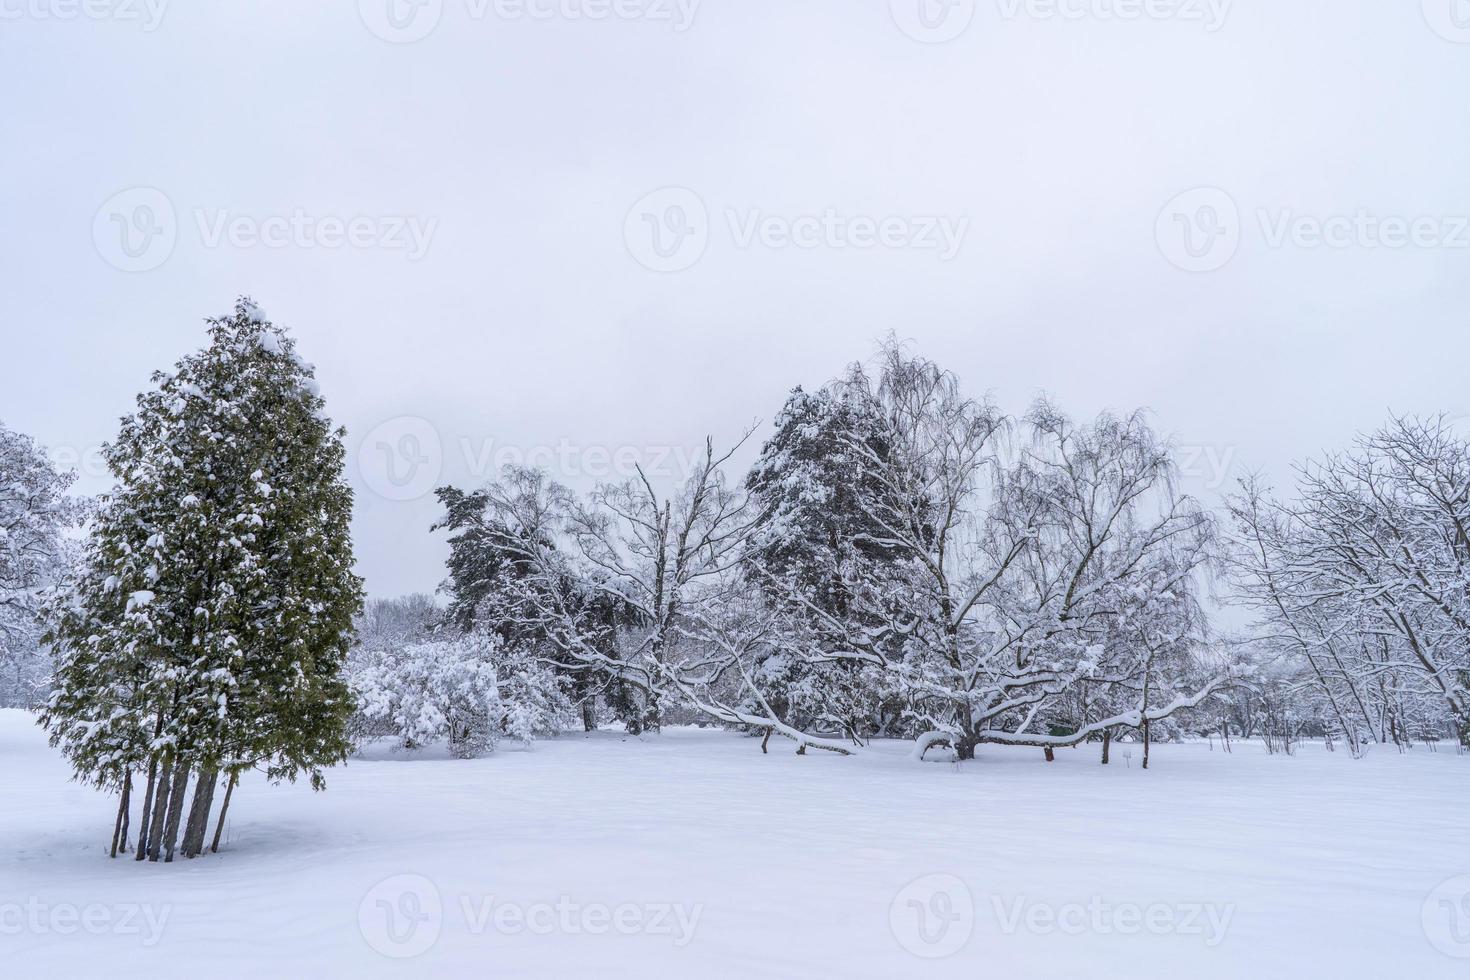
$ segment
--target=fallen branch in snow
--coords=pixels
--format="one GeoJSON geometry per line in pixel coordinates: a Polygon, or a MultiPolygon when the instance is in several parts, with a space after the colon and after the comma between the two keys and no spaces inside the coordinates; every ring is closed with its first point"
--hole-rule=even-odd
{"type": "Polygon", "coordinates": [[[929,731],[917,737],[914,741],[914,747],[909,756],[915,761],[922,761],[926,752],[935,745],[942,744],[953,747],[957,739],[955,735],[949,732],[941,731],[929,731]]]}
{"type": "Polygon", "coordinates": [[[771,732],[776,732],[799,743],[799,753],[808,746],[845,755],[853,755],[851,748],[842,742],[810,735],[784,723],[778,719],[769,704],[742,670],[741,674],[748,687],[765,710],[765,715],[753,714],[712,699],[707,700],[699,696],[690,684],[685,683],[674,671],[668,671],[669,680],[680,690],[689,705],[720,721],[768,729],[762,744],[763,752],[771,732]]]}
{"type": "Polygon", "coordinates": [[[1068,735],[1047,735],[1014,733],[1001,730],[983,730],[978,733],[978,742],[985,743],[1041,747],[1046,748],[1069,747],[1080,744],[1093,735],[1114,727],[1139,727],[1146,721],[1157,721],[1168,717],[1178,711],[1197,706],[1232,681],[1223,675],[1211,681],[1194,694],[1179,697],[1162,706],[1145,711],[1133,709],[1087,725],[1068,735]]]}
{"type": "Polygon", "coordinates": [[[719,720],[730,723],[764,728],[797,742],[801,748],[810,747],[847,755],[855,754],[851,747],[839,741],[810,735],[780,721],[772,715],[759,715],[748,713],[719,702],[702,700],[690,694],[689,699],[692,706],[719,720]]]}

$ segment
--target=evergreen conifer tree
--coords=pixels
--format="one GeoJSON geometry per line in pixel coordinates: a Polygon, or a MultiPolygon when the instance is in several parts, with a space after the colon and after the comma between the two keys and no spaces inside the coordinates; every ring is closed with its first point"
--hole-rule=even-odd
{"type": "Polygon", "coordinates": [[[40,719],[83,779],[122,793],[112,849],[125,849],[133,775],[144,778],[137,857],[172,859],[182,829],[185,856],[201,853],[217,782],[228,778],[225,806],[241,772],[259,765],[274,781],[306,775],[321,789],[323,768],[346,758],[352,698],[341,672],[362,598],[347,534],[353,496],[343,477],[343,430],[331,426],[310,367],[295,354],[295,343],[243,297],[231,316],[209,321],[210,344],[154,378],[104,454],[118,484],[99,509],[84,565],[67,600],[52,605],[48,638],[58,654],[55,689],[40,719]],[[196,789],[186,821],[182,812],[191,775],[196,789]]]}

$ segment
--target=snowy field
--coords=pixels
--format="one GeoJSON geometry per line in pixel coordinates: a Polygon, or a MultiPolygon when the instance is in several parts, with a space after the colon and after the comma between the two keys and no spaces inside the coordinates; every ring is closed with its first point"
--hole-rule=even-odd
{"type": "Polygon", "coordinates": [[[1098,766],[1094,747],[1062,751],[1049,767],[1035,750],[985,749],[975,764],[913,763],[903,743],[879,744],[860,757],[798,756],[781,740],[763,757],[755,740],[692,728],[634,740],[612,732],[569,736],[473,761],[377,752],[330,773],[327,793],[246,780],[237,791],[222,853],[172,865],[110,861],[103,852],[116,802],[77,785],[26,713],[0,710],[0,840],[0,948],[7,976],[257,976],[978,977],[1467,977],[1470,913],[1450,879],[1470,872],[1470,759],[1450,752],[1378,750],[1362,762],[1309,743],[1293,758],[1267,756],[1259,744],[1238,744],[1230,755],[1201,744],[1156,746],[1150,771],[1141,771],[1138,746],[1115,745],[1113,766],[1098,766]]]}

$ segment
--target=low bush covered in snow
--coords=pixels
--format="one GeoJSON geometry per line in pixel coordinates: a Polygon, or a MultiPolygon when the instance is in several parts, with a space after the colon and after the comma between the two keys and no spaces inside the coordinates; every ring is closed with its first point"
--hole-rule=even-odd
{"type": "Polygon", "coordinates": [[[396,736],[406,748],[446,740],[452,755],[469,759],[492,750],[502,737],[527,742],[571,724],[572,707],[559,678],[532,656],[507,646],[493,634],[472,633],[411,643],[395,649],[363,651],[351,677],[365,731],[396,736]]]}

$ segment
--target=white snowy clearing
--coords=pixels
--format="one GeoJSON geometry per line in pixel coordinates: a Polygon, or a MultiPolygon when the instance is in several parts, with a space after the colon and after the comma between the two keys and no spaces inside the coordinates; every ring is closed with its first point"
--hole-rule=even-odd
{"type": "Polygon", "coordinates": [[[570,735],[470,761],[381,751],[331,772],[326,793],[246,779],[236,792],[221,853],[165,865],[106,858],[116,800],[77,785],[27,713],[0,710],[0,840],[0,958],[7,976],[269,976],[948,977],[1467,977],[1470,965],[1470,879],[1443,884],[1470,871],[1467,757],[1419,749],[1405,755],[1380,746],[1361,762],[1307,742],[1295,757],[1268,756],[1258,743],[1237,743],[1230,755],[1204,744],[1154,746],[1150,771],[1140,770],[1140,747],[1115,743],[1112,766],[1098,766],[1096,746],[1060,751],[1050,766],[1036,749],[983,748],[975,763],[912,762],[909,743],[879,743],[857,757],[795,753],[781,738],[762,756],[758,741],[712,730],[680,729],[638,739],[610,732],[570,735]]]}

